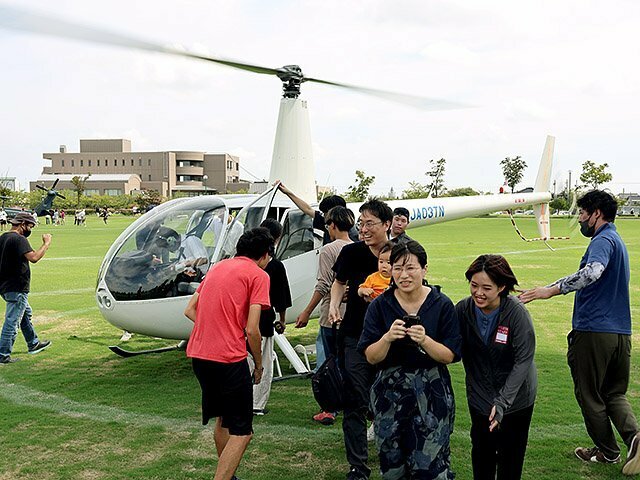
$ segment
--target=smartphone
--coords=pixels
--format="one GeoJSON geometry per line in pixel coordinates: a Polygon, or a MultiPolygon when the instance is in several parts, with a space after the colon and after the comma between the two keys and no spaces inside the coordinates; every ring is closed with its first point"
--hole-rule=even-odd
{"type": "Polygon", "coordinates": [[[414,325],[418,324],[421,318],[417,315],[404,315],[402,319],[404,323],[405,328],[409,328],[414,325]]]}

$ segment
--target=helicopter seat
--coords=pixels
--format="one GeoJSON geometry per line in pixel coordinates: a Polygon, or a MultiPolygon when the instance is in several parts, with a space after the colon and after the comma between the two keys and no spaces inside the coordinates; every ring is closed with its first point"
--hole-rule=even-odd
{"type": "Polygon", "coordinates": [[[196,292],[196,291],[200,284],[200,282],[179,282],[177,285],[177,289],[179,293],[187,295],[191,295],[196,292]]]}

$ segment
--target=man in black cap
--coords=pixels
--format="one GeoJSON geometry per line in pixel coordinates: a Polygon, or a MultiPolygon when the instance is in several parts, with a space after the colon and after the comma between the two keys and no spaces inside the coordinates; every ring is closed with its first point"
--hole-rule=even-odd
{"type": "Polygon", "coordinates": [[[51,234],[42,234],[43,245],[35,252],[27,239],[36,223],[36,219],[28,212],[19,212],[15,217],[9,220],[12,225],[12,229],[0,236],[0,294],[6,303],[5,319],[0,336],[0,364],[8,364],[19,360],[10,356],[19,328],[22,332],[27,344],[29,353],[36,354],[48,347],[52,343],[46,340],[40,341],[31,323],[32,311],[28,301],[28,296],[31,276],[29,262],[36,263],[44,256],[51,243],[51,234]]]}
{"type": "Polygon", "coordinates": [[[412,240],[405,232],[410,220],[410,215],[408,209],[402,207],[398,207],[393,210],[393,218],[389,234],[389,240],[395,243],[405,243],[412,240]]]}

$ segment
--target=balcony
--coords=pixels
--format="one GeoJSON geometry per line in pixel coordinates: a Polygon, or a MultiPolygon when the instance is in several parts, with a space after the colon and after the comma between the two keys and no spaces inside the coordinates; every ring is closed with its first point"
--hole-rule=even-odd
{"type": "Polygon", "coordinates": [[[186,166],[182,167],[178,166],[176,168],[176,176],[185,175],[202,177],[204,173],[204,168],[201,166],[186,166]]]}

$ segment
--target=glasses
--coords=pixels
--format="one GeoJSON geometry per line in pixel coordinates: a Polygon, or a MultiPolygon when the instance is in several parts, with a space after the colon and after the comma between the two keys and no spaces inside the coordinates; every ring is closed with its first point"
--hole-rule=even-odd
{"type": "Polygon", "coordinates": [[[411,275],[422,269],[422,267],[414,265],[394,265],[392,268],[392,273],[397,275],[403,273],[401,272],[405,272],[410,275],[411,275]]]}
{"type": "Polygon", "coordinates": [[[359,220],[356,224],[356,228],[359,230],[365,229],[363,228],[369,229],[373,228],[375,226],[384,223],[381,221],[375,222],[371,221],[361,222],[359,220]]]}

